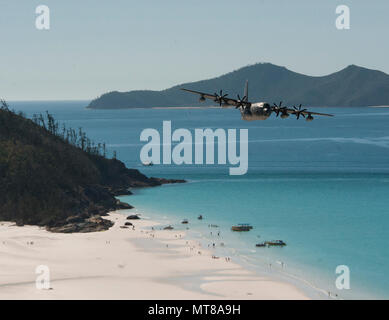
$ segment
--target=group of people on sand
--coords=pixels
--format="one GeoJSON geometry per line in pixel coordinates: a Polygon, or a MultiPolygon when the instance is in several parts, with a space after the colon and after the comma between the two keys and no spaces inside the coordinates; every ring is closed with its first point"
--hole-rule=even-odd
{"type": "MultiPolygon", "coordinates": [[[[187,245],[192,253],[196,250],[196,254],[201,255],[202,255],[202,251],[198,249],[202,248],[202,244],[199,242],[192,242],[186,241],[186,247],[187,245]]],[[[141,233],[146,234],[148,234],[151,238],[155,238],[155,228],[151,226],[151,230],[147,231],[148,230],[141,230],[141,233]]],[[[214,236],[220,237],[221,235],[220,230],[218,230],[215,233],[211,231],[209,235],[214,236]]],[[[182,239],[183,235],[180,233],[176,233],[174,236],[175,239],[182,239]]],[[[212,248],[214,249],[216,248],[216,244],[217,243],[213,242],[208,244],[208,248],[212,248]]],[[[228,257],[223,258],[226,262],[230,262],[232,258],[228,257]]],[[[213,254],[211,257],[213,259],[219,259],[221,258],[213,254]]],[[[210,228],[215,228],[219,226],[213,225],[209,225],[210,228]]],[[[135,225],[132,225],[132,230],[135,230],[135,225]]],[[[224,246],[224,243],[220,243],[220,246],[224,246]]],[[[169,248],[169,244],[166,244],[166,248],[169,248]]],[[[164,231],[164,227],[159,230],[164,231]]]]}

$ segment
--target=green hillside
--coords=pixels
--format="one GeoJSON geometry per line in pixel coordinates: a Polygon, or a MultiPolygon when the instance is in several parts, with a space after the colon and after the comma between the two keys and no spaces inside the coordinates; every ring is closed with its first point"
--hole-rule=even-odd
{"type": "Polygon", "coordinates": [[[37,116],[32,120],[26,118],[21,114],[17,114],[9,109],[7,104],[3,101],[0,110],[0,221],[13,221],[20,225],[27,224],[46,226],[50,229],[65,225],[73,221],[81,224],[91,217],[96,215],[101,216],[112,210],[132,207],[116,200],[115,195],[130,194],[129,187],[136,187],[157,186],[163,183],[182,182],[146,177],[137,170],[127,169],[123,163],[116,159],[109,159],[105,157],[105,146],[101,144],[96,144],[89,139],[81,129],[77,131],[60,126],[49,113],[46,117],[37,116]]]}

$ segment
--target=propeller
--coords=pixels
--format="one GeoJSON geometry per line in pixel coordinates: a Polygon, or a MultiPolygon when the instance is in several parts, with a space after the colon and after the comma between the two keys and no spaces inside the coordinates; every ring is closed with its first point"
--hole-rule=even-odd
{"type": "Polygon", "coordinates": [[[301,114],[305,119],[305,115],[306,114],[302,113],[307,111],[307,109],[302,109],[302,105],[301,103],[297,109],[294,105],[293,107],[295,110],[294,115],[295,113],[296,117],[297,121],[300,117],[301,114]]]}
{"type": "Polygon", "coordinates": [[[281,100],[278,106],[276,103],[273,103],[274,107],[279,108],[281,108],[282,104],[282,102],[281,100]]]}
{"type": "Polygon", "coordinates": [[[276,112],[276,117],[278,117],[281,111],[282,114],[287,114],[287,109],[286,107],[282,107],[282,101],[281,101],[278,106],[276,103],[273,103],[274,109],[275,114],[276,112]]]}
{"type": "Polygon", "coordinates": [[[237,109],[241,107],[244,107],[246,105],[245,102],[247,98],[245,95],[241,100],[241,98],[239,94],[236,96],[238,97],[237,102],[237,104],[235,108],[237,109]]]}
{"type": "Polygon", "coordinates": [[[215,95],[215,99],[214,101],[219,103],[220,106],[222,106],[222,104],[224,101],[225,97],[229,96],[227,95],[229,94],[224,94],[224,96],[222,90],[220,90],[220,94],[219,96],[216,92],[214,95],[215,95]]]}

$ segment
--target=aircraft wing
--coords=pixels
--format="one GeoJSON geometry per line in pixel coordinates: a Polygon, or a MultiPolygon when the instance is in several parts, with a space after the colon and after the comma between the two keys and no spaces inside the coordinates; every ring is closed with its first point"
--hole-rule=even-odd
{"type": "MultiPolygon", "coordinates": [[[[301,111],[301,114],[308,115],[312,115],[327,116],[332,117],[335,115],[323,113],[312,112],[308,110],[304,111],[301,111]]],[[[288,112],[294,114],[298,113],[298,110],[292,109],[288,109],[288,112]]]]}
{"type": "Polygon", "coordinates": [[[214,100],[218,97],[214,94],[210,94],[196,91],[183,88],[179,89],[185,91],[192,93],[197,94],[204,97],[205,98],[212,99],[210,100],[214,100]]]}
{"type": "Polygon", "coordinates": [[[322,113],[310,112],[302,112],[306,115],[310,114],[312,115],[327,116],[332,117],[335,115],[322,113]]]}
{"type": "Polygon", "coordinates": [[[214,101],[224,105],[233,106],[237,107],[241,105],[249,105],[250,103],[246,101],[239,101],[235,99],[229,98],[228,99],[227,95],[221,96],[214,94],[205,93],[197,91],[181,88],[181,90],[195,94],[200,95],[200,96],[214,101]]]}
{"type": "Polygon", "coordinates": [[[284,113],[293,114],[297,116],[299,114],[305,116],[314,115],[323,116],[327,116],[332,117],[335,115],[330,114],[314,112],[312,112],[306,109],[301,109],[301,107],[300,105],[300,109],[294,108],[282,107],[274,105],[272,108],[273,112],[274,112],[278,115],[280,113],[284,113]]]}

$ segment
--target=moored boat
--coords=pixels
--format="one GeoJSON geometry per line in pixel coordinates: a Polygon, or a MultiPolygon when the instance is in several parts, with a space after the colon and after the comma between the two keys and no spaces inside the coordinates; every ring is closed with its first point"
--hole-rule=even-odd
{"type": "Polygon", "coordinates": [[[265,241],[264,243],[268,246],[286,246],[286,243],[284,241],[280,240],[274,240],[270,241],[265,241]]]}
{"type": "Polygon", "coordinates": [[[266,243],[264,242],[260,243],[258,243],[257,242],[256,247],[266,247],[266,243]]]}
{"type": "Polygon", "coordinates": [[[239,224],[235,226],[230,227],[232,231],[239,231],[237,232],[245,231],[249,231],[254,228],[251,225],[247,224],[239,224]]]}

